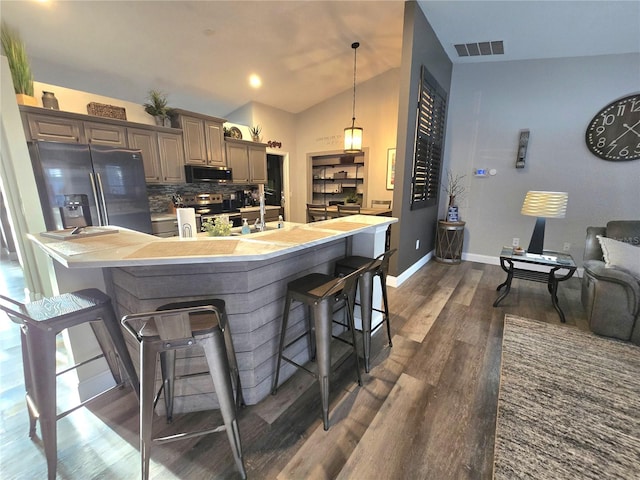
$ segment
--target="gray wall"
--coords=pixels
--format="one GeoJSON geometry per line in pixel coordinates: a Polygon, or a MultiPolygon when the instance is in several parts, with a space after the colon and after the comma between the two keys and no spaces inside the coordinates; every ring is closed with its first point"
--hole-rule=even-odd
{"type": "Polygon", "coordinates": [[[397,138],[396,177],[393,201],[394,215],[402,220],[392,227],[392,247],[398,247],[398,254],[393,256],[389,270],[392,275],[398,275],[433,250],[438,212],[437,206],[414,210],[410,209],[412,161],[416,123],[416,112],[421,66],[424,65],[445,91],[449,93],[452,71],[452,65],[428,22],[416,2],[406,2],[405,7],[402,60],[400,79],[399,106],[397,138]],[[420,244],[418,249],[414,248],[418,239],[420,244]]]}
{"type": "Polygon", "coordinates": [[[586,226],[603,225],[610,219],[640,219],[640,161],[620,162],[603,161],[590,153],[585,144],[585,130],[592,117],[610,101],[640,91],[640,54],[570,58],[455,65],[451,86],[444,162],[456,173],[464,174],[468,192],[460,213],[466,224],[464,258],[482,261],[495,261],[502,245],[510,245],[514,236],[527,248],[536,219],[519,214],[527,190],[567,191],[569,195],[566,219],[547,219],[545,249],[562,250],[566,241],[571,244],[570,252],[580,265],[583,254],[586,226]],[[525,169],[515,169],[515,162],[520,129],[530,129],[530,138],[525,169]],[[496,168],[497,176],[483,178],[473,177],[473,168],[496,168]]]}

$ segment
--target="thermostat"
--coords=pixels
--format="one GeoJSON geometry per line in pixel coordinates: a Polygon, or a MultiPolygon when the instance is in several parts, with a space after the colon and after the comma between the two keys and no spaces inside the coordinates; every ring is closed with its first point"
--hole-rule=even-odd
{"type": "Polygon", "coordinates": [[[483,177],[487,176],[489,174],[489,170],[485,168],[479,168],[474,170],[474,176],[483,177]]]}

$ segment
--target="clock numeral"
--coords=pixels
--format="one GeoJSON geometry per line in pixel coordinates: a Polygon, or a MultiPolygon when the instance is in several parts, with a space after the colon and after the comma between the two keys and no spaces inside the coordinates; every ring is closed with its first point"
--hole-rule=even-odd
{"type": "Polygon", "coordinates": [[[630,149],[626,146],[619,151],[618,155],[623,157],[627,157],[630,153],[629,150],[630,149]]]}
{"type": "Polygon", "coordinates": [[[601,125],[596,128],[596,133],[597,135],[601,135],[605,132],[606,128],[605,127],[601,125]]]}
{"type": "Polygon", "coordinates": [[[597,143],[597,147],[599,148],[603,148],[606,144],[606,138],[604,137],[602,137],[598,139],[597,143]]]}
{"type": "Polygon", "coordinates": [[[617,116],[621,116],[624,115],[626,108],[626,104],[619,104],[618,107],[617,116]]]}
{"type": "Polygon", "coordinates": [[[631,101],[632,103],[631,108],[631,112],[640,112],[640,100],[632,99],[631,101]]]}
{"type": "Polygon", "coordinates": [[[609,155],[619,146],[615,142],[612,142],[607,146],[611,148],[607,151],[608,156],[609,155]]]}
{"type": "Polygon", "coordinates": [[[634,149],[633,151],[636,155],[640,154],[640,143],[638,143],[634,149]]]}
{"type": "Polygon", "coordinates": [[[615,115],[611,114],[605,114],[607,115],[603,115],[603,125],[611,125],[614,123],[615,119],[615,115]]]}

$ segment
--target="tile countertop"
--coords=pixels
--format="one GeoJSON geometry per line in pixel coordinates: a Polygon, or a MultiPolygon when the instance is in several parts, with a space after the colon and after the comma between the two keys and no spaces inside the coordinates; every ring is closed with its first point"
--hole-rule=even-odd
{"type": "Polygon", "coordinates": [[[265,260],[361,233],[367,234],[386,230],[387,226],[397,222],[397,218],[365,215],[355,215],[319,222],[304,224],[285,222],[283,229],[277,229],[277,222],[267,223],[267,231],[248,235],[224,237],[209,237],[205,232],[192,239],[182,239],[178,237],[162,238],[118,227],[103,227],[115,229],[117,233],[65,241],[46,237],[36,234],[28,234],[28,238],[40,247],[53,259],[68,268],[89,268],[184,264],[206,262],[211,263],[265,260]],[[215,245],[207,242],[220,242],[215,245]]]}

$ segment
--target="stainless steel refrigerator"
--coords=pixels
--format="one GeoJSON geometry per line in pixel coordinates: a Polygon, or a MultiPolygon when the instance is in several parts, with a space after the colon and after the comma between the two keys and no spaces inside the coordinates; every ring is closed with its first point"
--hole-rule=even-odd
{"type": "Polygon", "coordinates": [[[28,144],[35,178],[39,193],[47,230],[55,230],[80,226],[96,226],[113,225],[151,234],[152,230],[141,151],[105,146],[36,141],[28,144]]]}

